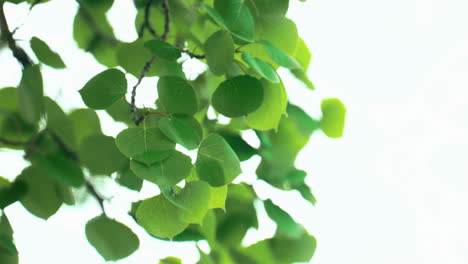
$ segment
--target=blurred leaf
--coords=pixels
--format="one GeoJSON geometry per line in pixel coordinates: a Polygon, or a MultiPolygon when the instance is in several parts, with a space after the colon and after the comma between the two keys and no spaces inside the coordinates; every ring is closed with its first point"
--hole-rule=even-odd
{"type": "Polygon", "coordinates": [[[43,63],[49,66],[57,69],[61,69],[66,67],[66,66],[59,55],[55,52],[51,50],[47,43],[36,37],[33,37],[30,41],[31,47],[37,58],[43,63]]]}
{"type": "Polygon", "coordinates": [[[86,236],[90,244],[94,246],[97,251],[101,254],[106,261],[115,261],[129,256],[139,248],[139,238],[134,234],[130,228],[112,219],[110,219],[103,215],[90,219],[86,225],[86,231],[85,229],[86,236]]]}
{"type": "Polygon", "coordinates": [[[320,121],[320,127],[327,136],[331,138],[340,138],[343,134],[344,125],[345,121],[346,109],[342,102],[336,98],[330,98],[322,101],[321,107],[322,111],[322,118],[320,121]]]}
{"type": "Polygon", "coordinates": [[[1,182],[0,191],[0,209],[3,209],[17,201],[19,201],[25,195],[27,191],[27,187],[25,183],[21,180],[16,180],[12,183],[11,183],[7,180],[1,177],[0,178],[1,182]]]}
{"type": "Polygon", "coordinates": [[[121,169],[128,164],[128,160],[117,148],[114,138],[100,134],[91,134],[84,139],[79,149],[79,156],[83,165],[88,168],[91,173],[95,175],[108,175],[121,169]]]}
{"type": "Polygon", "coordinates": [[[23,74],[17,91],[18,105],[21,106],[18,110],[22,118],[29,123],[32,124],[36,123],[40,118],[44,110],[43,99],[43,83],[39,65],[35,65],[33,66],[27,67],[23,70],[23,74]]]}
{"type": "Polygon", "coordinates": [[[45,97],[44,100],[45,110],[47,117],[47,128],[65,144],[67,148],[73,150],[77,147],[73,124],[57,103],[48,97],[45,97]]]}
{"type": "Polygon", "coordinates": [[[292,239],[296,239],[300,237],[305,231],[303,227],[294,221],[292,217],[286,212],[276,205],[270,200],[265,200],[264,203],[265,209],[269,217],[277,224],[276,235],[281,235],[292,239]]]}
{"type": "Polygon", "coordinates": [[[57,182],[44,171],[37,167],[32,166],[23,170],[19,178],[21,180],[27,185],[27,192],[21,199],[21,204],[31,213],[36,216],[45,220],[56,213],[63,203],[62,194],[59,189],[60,187],[57,182]]]}
{"type": "Polygon", "coordinates": [[[99,118],[94,110],[90,109],[75,109],[69,114],[69,118],[71,121],[78,145],[88,136],[92,134],[98,134],[102,133],[101,130],[100,122],[99,118]]]}

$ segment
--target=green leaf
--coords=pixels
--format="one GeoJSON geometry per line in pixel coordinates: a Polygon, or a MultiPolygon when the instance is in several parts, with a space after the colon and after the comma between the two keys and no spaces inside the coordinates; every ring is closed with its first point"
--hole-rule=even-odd
{"type": "Polygon", "coordinates": [[[161,131],[164,135],[176,143],[181,145],[188,149],[188,150],[192,150],[198,147],[202,138],[202,129],[200,125],[196,119],[190,116],[186,115],[175,115],[171,118],[162,118],[158,124],[161,131]]]}
{"type": "Polygon", "coordinates": [[[171,238],[180,233],[188,226],[188,223],[181,221],[178,217],[180,208],[178,208],[170,202],[161,194],[145,200],[144,200],[138,208],[137,210],[136,217],[139,224],[149,233],[157,237],[167,238],[171,238]]]}
{"type": "Polygon", "coordinates": [[[4,213],[0,218],[0,263],[5,264],[18,264],[18,254],[15,246],[13,242],[13,231],[6,215],[4,213]]]}
{"type": "Polygon", "coordinates": [[[63,184],[70,185],[74,187],[80,187],[84,181],[84,176],[81,169],[75,159],[75,157],[64,151],[50,135],[46,135],[35,142],[35,147],[29,158],[32,164],[43,169],[51,176],[63,184]]]}
{"type": "Polygon", "coordinates": [[[36,37],[34,37],[30,40],[31,48],[38,59],[43,63],[49,66],[57,69],[61,69],[66,67],[66,66],[59,55],[55,52],[51,50],[47,43],[36,37]]]}
{"type": "Polygon", "coordinates": [[[62,195],[58,188],[60,188],[55,179],[51,178],[47,173],[39,168],[32,166],[24,169],[19,177],[27,186],[27,191],[21,200],[21,204],[31,213],[36,216],[45,220],[56,213],[63,203],[62,195]]]}
{"type": "Polygon", "coordinates": [[[253,155],[258,154],[258,151],[254,148],[244,141],[240,135],[227,131],[219,131],[218,133],[224,138],[236,154],[241,162],[250,159],[253,155]]]}
{"type": "Polygon", "coordinates": [[[179,77],[173,76],[163,76],[158,81],[157,87],[159,99],[164,108],[170,113],[179,113],[191,115],[195,114],[198,110],[198,102],[197,97],[195,91],[191,85],[185,80],[179,77]]]}
{"type": "Polygon", "coordinates": [[[287,96],[286,91],[282,82],[278,83],[272,83],[263,79],[261,80],[264,92],[263,100],[261,105],[258,109],[251,113],[246,116],[246,123],[252,128],[258,130],[264,130],[277,129],[282,116],[286,113],[286,108],[287,96]]]}
{"type": "Polygon", "coordinates": [[[21,180],[16,180],[12,183],[8,182],[5,178],[0,177],[1,182],[0,191],[0,209],[3,209],[17,201],[18,201],[25,195],[27,191],[27,187],[25,183],[21,180]]]}
{"type": "MultiPolygon", "coordinates": [[[[264,40],[270,43],[282,51],[291,56],[295,53],[299,37],[297,28],[295,24],[292,20],[285,17],[281,15],[273,15],[266,18],[262,19],[258,21],[256,36],[256,40],[264,40]]],[[[248,46],[246,47],[248,51],[248,46]]]]}
{"type": "Polygon", "coordinates": [[[192,167],[191,160],[189,157],[175,150],[169,157],[159,162],[155,163],[151,165],[147,165],[133,160],[130,163],[130,167],[133,172],[139,177],[145,180],[152,182],[156,184],[161,188],[171,186],[176,184],[182,180],[189,176],[192,167]]]}
{"type": "Polygon", "coordinates": [[[211,195],[210,185],[203,181],[192,181],[187,183],[183,189],[175,196],[175,200],[183,206],[178,212],[178,216],[181,221],[189,223],[194,223],[201,224],[209,208],[210,203],[211,195]]]}
{"type": "Polygon", "coordinates": [[[73,124],[66,114],[63,111],[57,103],[48,97],[45,97],[44,100],[45,110],[47,117],[47,128],[64,143],[67,148],[73,150],[77,147],[76,138],[74,132],[75,132],[73,124]]]}
{"type": "Polygon", "coordinates": [[[88,168],[91,173],[95,175],[108,175],[121,169],[128,163],[128,159],[117,149],[114,138],[100,134],[93,134],[86,137],[81,144],[78,152],[83,165],[88,168]]]}
{"type": "Polygon", "coordinates": [[[89,242],[99,253],[107,261],[115,261],[129,256],[139,248],[139,238],[134,234],[130,228],[112,219],[110,219],[103,215],[94,218],[87,222],[85,230],[86,236],[89,242]]]}
{"type": "Polygon", "coordinates": [[[219,12],[214,9],[206,4],[203,4],[204,7],[210,17],[220,26],[224,29],[228,29],[228,28],[224,20],[224,19],[219,12]]]}
{"type": "Polygon", "coordinates": [[[270,246],[273,253],[276,259],[281,263],[309,262],[314,254],[317,245],[316,240],[314,237],[306,233],[304,233],[301,237],[297,238],[275,237],[270,240],[270,246]]]}
{"type": "Polygon", "coordinates": [[[250,8],[250,9],[254,15],[262,17],[267,18],[270,16],[285,16],[288,9],[289,4],[289,0],[250,0],[245,2],[250,8]]]}
{"type": "Polygon", "coordinates": [[[143,180],[135,175],[131,170],[130,168],[127,168],[122,171],[119,174],[117,181],[120,185],[127,187],[129,189],[136,191],[140,191],[143,185],[143,180]]]}
{"type": "MultiPolygon", "coordinates": [[[[138,78],[143,70],[147,62],[154,56],[150,50],[145,47],[145,41],[140,39],[130,43],[120,43],[116,50],[116,57],[119,65],[129,73],[133,75],[138,78]]],[[[157,75],[156,70],[153,64],[148,70],[146,76],[148,77],[152,77],[157,75]]]]}
{"type": "Polygon", "coordinates": [[[144,46],[148,49],[155,55],[159,57],[170,61],[174,61],[181,57],[181,51],[166,42],[158,40],[152,40],[145,42],[144,46]]]}
{"type": "Polygon", "coordinates": [[[254,19],[249,10],[242,0],[234,0],[230,1],[220,0],[214,0],[214,9],[219,13],[228,29],[233,33],[233,35],[244,41],[249,42],[254,42],[255,26],[254,19]]]}
{"type": "Polygon", "coordinates": [[[88,136],[92,134],[98,134],[102,133],[100,125],[100,121],[95,111],[91,109],[75,109],[69,114],[69,118],[71,121],[78,145],[88,136]]]}
{"type": "Polygon", "coordinates": [[[260,43],[262,43],[267,52],[273,61],[275,62],[281,66],[291,69],[300,68],[300,64],[292,57],[290,56],[285,52],[275,46],[269,42],[265,40],[261,40],[260,43]]]}
{"type": "Polygon", "coordinates": [[[307,71],[311,61],[312,55],[305,42],[302,38],[299,38],[298,41],[296,49],[294,55],[294,59],[300,64],[302,69],[303,69],[305,73],[307,71]]]}
{"type": "Polygon", "coordinates": [[[22,118],[29,123],[32,124],[36,123],[40,118],[44,110],[43,99],[43,83],[39,65],[33,65],[35,66],[26,67],[23,71],[22,79],[18,87],[17,94],[19,108],[19,112],[22,118]]]}
{"type": "Polygon", "coordinates": [[[109,23],[103,10],[99,8],[97,9],[91,6],[85,10],[83,7],[79,8],[73,22],[73,36],[79,48],[91,53],[98,62],[108,67],[114,67],[118,65],[115,57],[115,47],[118,43],[114,36],[112,27],[109,23]],[[90,15],[93,22],[94,26],[90,26],[90,15]]]}
{"type": "Polygon", "coordinates": [[[119,150],[126,156],[144,164],[149,165],[167,158],[173,151],[175,147],[175,144],[165,137],[158,128],[136,127],[138,128],[128,128],[119,133],[116,139],[116,143],[119,150]]]}
{"type": "Polygon", "coordinates": [[[211,134],[203,140],[198,150],[198,154],[196,162],[196,170],[200,179],[206,181],[212,186],[218,187],[219,186],[225,185],[231,182],[241,173],[240,162],[233,150],[225,140],[219,134],[211,134]]]}
{"type": "Polygon", "coordinates": [[[204,49],[208,66],[209,66],[211,71],[216,75],[221,75],[226,73],[234,61],[234,54],[235,50],[234,47],[234,43],[230,34],[226,31],[220,30],[211,35],[206,41],[204,45],[204,49]]]}
{"type": "Polygon", "coordinates": [[[124,74],[120,70],[116,69],[109,69],[102,72],[95,76],[87,82],[83,88],[79,91],[84,102],[88,107],[96,110],[108,108],[110,106],[125,95],[127,91],[127,81],[124,74]]]}
{"type": "Polygon", "coordinates": [[[228,191],[227,185],[223,185],[225,186],[215,187],[211,187],[210,185],[211,196],[209,205],[209,209],[218,208],[225,210],[225,203],[227,195],[227,189],[228,191]]]}
{"type": "Polygon", "coordinates": [[[299,80],[303,82],[306,86],[308,88],[312,90],[315,90],[315,86],[314,85],[305,72],[301,69],[290,69],[291,73],[299,80]]]}
{"type": "Polygon", "coordinates": [[[253,57],[252,55],[246,52],[245,51],[242,55],[243,60],[251,67],[260,75],[266,79],[274,83],[278,83],[281,81],[280,80],[275,70],[271,65],[264,61],[258,58],[253,57]]]}
{"type": "Polygon", "coordinates": [[[264,206],[266,211],[268,215],[277,225],[276,233],[283,236],[294,239],[300,238],[305,231],[303,227],[294,221],[292,217],[286,212],[276,205],[270,200],[264,200],[264,206]]]}
{"type": "Polygon", "coordinates": [[[179,258],[173,257],[170,256],[160,260],[159,263],[160,264],[182,264],[182,262],[179,258]]]}
{"type": "Polygon", "coordinates": [[[262,103],[264,91],[261,82],[255,78],[247,75],[241,75],[225,81],[220,84],[214,93],[212,99],[212,104],[215,109],[222,114],[228,117],[239,117],[252,112],[258,109],[262,103]]]}
{"type": "Polygon", "coordinates": [[[320,121],[320,127],[327,136],[331,138],[338,138],[343,135],[344,125],[345,121],[346,109],[342,102],[336,98],[330,98],[322,101],[321,106],[322,114],[322,118],[320,121]]]}
{"type": "MultiPolygon", "coordinates": [[[[130,103],[128,103],[125,97],[122,97],[122,98],[118,100],[106,109],[106,112],[117,122],[122,122],[128,125],[134,125],[134,122],[131,117],[130,108],[130,103]]],[[[141,113],[137,108],[137,112],[141,113]]]]}

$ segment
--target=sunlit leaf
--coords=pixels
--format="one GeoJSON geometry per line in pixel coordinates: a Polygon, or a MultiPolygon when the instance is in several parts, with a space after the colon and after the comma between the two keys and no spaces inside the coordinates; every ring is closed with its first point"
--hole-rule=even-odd
{"type": "Polygon", "coordinates": [[[96,109],[103,109],[107,108],[120,99],[124,96],[127,91],[127,82],[124,74],[120,70],[114,69],[109,69],[102,72],[95,76],[87,82],[83,88],[79,91],[84,102],[89,108],[96,109]]]}

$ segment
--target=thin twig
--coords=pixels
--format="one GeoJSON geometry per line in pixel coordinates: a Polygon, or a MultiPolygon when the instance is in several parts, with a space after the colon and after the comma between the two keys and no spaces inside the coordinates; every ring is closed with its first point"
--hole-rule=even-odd
{"type": "Polygon", "coordinates": [[[4,2],[5,4],[4,0],[0,1],[0,29],[2,33],[2,38],[4,38],[8,44],[9,49],[12,51],[13,55],[21,65],[25,68],[32,65],[32,61],[31,60],[27,54],[21,47],[17,46],[16,42],[13,37],[12,33],[10,32],[4,11],[4,2]]]}
{"type": "Polygon", "coordinates": [[[24,146],[28,144],[28,142],[18,141],[11,140],[4,138],[0,137],[0,143],[7,145],[14,146],[24,146]]]}
{"type": "Polygon", "coordinates": [[[96,190],[92,184],[88,181],[86,181],[85,184],[86,188],[96,200],[98,203],[103,213],[106,214],[106,213],[104,205],[105,198],[104,200],[101,196],[96,190]]]}
{"type": "Polygon", "coordinates": [[[152,26],[150,20],[151,10],[151,6],[154,0],[148,0],[146,6],[145,4],[145,9],[144,20],[140,27],[138,35],[139,37],[140,38],[144,36],[145,29],[149,29],[148,30],[152,35],[153,37],[157,37],[157,34],[155,30],[152,26]]]}
{"type": "Polygon", "coordinates": [[[181,52],[185,53],[190,57],[192,58],[203,59],[206,57],[204,54],[196,54],[186,49],[181,49],[181,52]]]}
{"type": "Polygon", "coordinates": [[[137,113],[137,109],[135,104],[136,98],[136,91],[141,82],[148,72],[152,64],[155,60],[157,56],[153,56],[148,62],[146,62],[140,75],[137,81],[132,90],[131,99],[131,109],[132,119],[135,123],[138,126],[140,122],[137,113]]]}
{"type": "Polygon", "coordinates": [[[167,0],[162,0],[162,7],[164,12],[165,20],[164,31],[161,37],[161,38],[163,41],[167,40],[168,35],[170,30],[170,23],[171,19],[169,6],[167,0]]]}

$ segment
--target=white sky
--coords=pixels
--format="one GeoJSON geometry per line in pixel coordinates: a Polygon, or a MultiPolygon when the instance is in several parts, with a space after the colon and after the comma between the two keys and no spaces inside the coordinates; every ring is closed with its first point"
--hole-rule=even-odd
{"type": "MultiPolygon", "coordinates": [[[[291,0],[289,16],[295,20],[301,34],[314,54],[310,75],[319,91],[308,91],[295,81],[287,80],[291,101],[303,107],[311,114],[319,114],[320,100],[326,97],[338,97],[347,105],[348,113],[344,139],[331,140],[319,133],[314,135],[306,149],[302,152],[297,165],[309,173],[309,181],[320,203],[313,208],[294,195],[282,195],[275,201],[286,208],[317,237],[319,246],[312,263],[389,264],[439,263],[468,264],[467,162],[468,154],[468,105],[466,101],[468,82],[468,2],[464,0],[403,0],[387,1],[365,0],[311,0],[305,3],[291,0]]],[[[62,55],[69,69],[59,72],[46,68],[45,84],[48,95],[62,101],[64,107],[83,106],[77,91],[91,77],[102,69],[90,56],[76,50],[71,35],[74,1],[54,1],[37,7],[26,20],[25,6],[7,6],[7,16],[13,27],[25,21],[25,26],[17,33],[27,41],[33,34],[45,40],[62,55]]],[[[15,230],[17,246],[22,254],[21,264],[40,263],[94,264],[104,262],[85,241],[83,224],[100,211],[93,201],[89,201],[89,206],[81,209],[63,207],[59,213],[46,222],[29,215],[20,205],[11,206],[7,211],[15,230]]],[[[185,256],[187,263],[194,263],[197,258],[194,248],[183,244],[176,246],[146,238],[141,229],[137,229],[141,239],[141,250],[120,263],[156,263],[158,258],[169,255],[185,256]]],[[[129,41],[135,38],[130,0],[120,0],[110,14],[111,22],[117,26],[117,37],[129,41]]],[[[3,51],[0,55],[0,84],[15,86],[20,78],[19,68],[9,53],[3,51]]],[[[12,178],[21,172],[21,153],[0,152],[0,175],[12,178]]],[[[143,95],[154,87],[154,78],[144,81],[138,100],[143,104],[150,104],[155,97],[143,95]]],[[[273,234],[274,225],[267,221],[261,231],[249,233],[248,241],[273,234]]],[[[112,126],[109,119],[103,119],[106,134],[115,135],[122,127],[112,126]]],[[[119,210],[112,213],[126,223],[132,223],[119,210]]],[[[272,195],[273,191],[259,184],[261,195],[272,195]]],[[[250,165],[255,165],[258,160],[254,159],[250,165]]]]}

